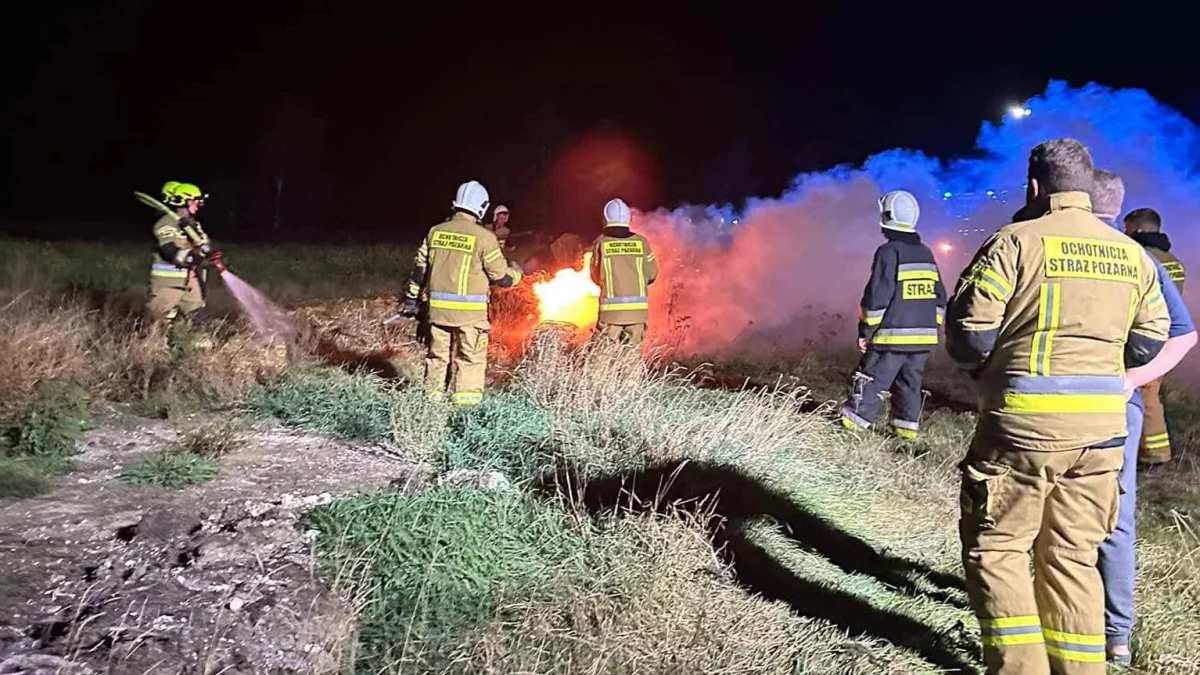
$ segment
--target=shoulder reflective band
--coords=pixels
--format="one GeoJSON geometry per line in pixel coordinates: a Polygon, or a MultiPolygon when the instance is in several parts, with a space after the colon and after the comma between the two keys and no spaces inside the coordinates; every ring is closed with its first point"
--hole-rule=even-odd
{"type": "Polygon", "coordinates": [[[1050,375],[1050,366],[1052,343],[1058,326],[1061,300],[1061,285],[1056,283],[1042,283],[1039,289],[1039,305],[1037,329],[1032,336],[1033,345],[1030,354],[1030,374],[1043,376],[1050,375]]]}
{"type": "Polygon", "coordinates": [[[450,250],[465,253],[473,252],[476,242],[476,237],[473,235],[441,231],[433,232],[430,241],[430,247],[434,249],[450,250]]]}
{"type": "Polygon", "coordinates": [[[639,240],[634,239],[632,240],[617,240],[607,241],[602,244],[602,253],[606,256],[637,255],[640,256],[644,254],[644,250],[643,243],[639,240]]]}
{"type": "Polygon", "coordinates": [[[986,293],[991,296],[996,300],[1003,301],[1007,299],[1011,292],[1011,285],[1001,276],[992,269],[986,267],[982,267],[976,271],[971,280],[974,282],[986,293]]]}
{"type": "Polygon", "coordinates": [[[503,257],[503,252],[499,249],[495,249],[484,256],[484,262],[487,263],[495,262],[497,260],[503,257]]]}
{"type": "Polygon", "coordinates": [[[880,329],[872,336],[871,341],[875,345],[898,346],[933,345],[938,344],[938,328],[902,328],[900,329],[880,329]]]}
{"type": "Polygon", "coordinates": [[[623,297],[606,297],[601,299],[599,308],[600,312],[607,311],[648,310],[648,298],[645,296],[625,296],[623,297]]]}
{"type": "Polygon", "coordinates": [[[986,407],[1016,414],[1072,414],[1076,413],[1125,414],[1124,377],[1077,375],[1073,376],[1020,376],[1009,378],[998,397],[985,397],[986,407]]]}
{"type": "Polygon", "coordinates": [[[1141,264],[1144,253],[1138,244],[1131,242],[1127,244],[1103,240],[1071,237],[1043,236],[1042,240],[1045,258],[1045,276],[1049,278],[1072,278],[1119,282],[1139,285],[1141,278],[1141,264]]]}
{"type": "Polygon", "coordinates": [[[487,310],[488,295],[471,295],[440,292],[430,292],[430,308],[454,310],[487,310]]]}
{"type": "Polygon", "coordinates": [[[938,271],[936,265],[932,263],[903,263],[898,266],[898,280],[902,281],[911,280],[920,280],[937,281],[939,277],[938,271]]]}
{"type": "Polygon", "coordinates": [[[882,321],[886,312],[886,309],[878,310],[863,310],[860,306],[860,319],[866,326],[874,326],[879,325],[882,321]]]}
{"type": "Polygon", "coordinates": [[[154,263],[152,265],[151,276],[167,278],[187,278],[189,271],[186,269],[178,267],[172,264],[154,263]]]}

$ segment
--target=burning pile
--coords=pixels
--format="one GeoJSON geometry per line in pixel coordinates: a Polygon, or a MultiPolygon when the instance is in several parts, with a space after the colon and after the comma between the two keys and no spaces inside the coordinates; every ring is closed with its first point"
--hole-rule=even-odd
{"type": "Polygon", "coordinates": [[[539,323],[568,323],[580,328],[589,328],[597,322],[600,289],[592,280],[590,274],[590,264],[591,252],[586,252],[583,257],[581,269],[577,269],[569,267],[558,271],[548,279],[534,282],[532,288],[538,302],[539,323]]]}

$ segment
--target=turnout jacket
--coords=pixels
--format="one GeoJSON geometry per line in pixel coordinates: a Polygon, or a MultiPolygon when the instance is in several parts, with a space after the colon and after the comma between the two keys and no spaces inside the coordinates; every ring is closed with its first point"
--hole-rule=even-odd
{"type": "Polygon", "coordinates": [[[487,320],[489,285],[508,287],[520,282],[522,275],[507,264],[495,235],[469,214],[457,211],[450,219],[432,228],[418,249],[407,292],[407,298],[416,299],[427,286],[429,297],[429,321],[436,326],[459,327],[487,320]]]}
{"type": "Polygon", "coordinates": [[[1063,451],[1119,444],[1126,434],[1124,369],[1144,365],[1158,353],[1168,337],[1169,317],[1159,286],[1157,268],[1140,245],[1092,215],[1090,197],[1081,191],[1053,194],[1018,213],[1027,220],[1004,226],[986,241],[960,279],[946,314],[947,349],[959,366],[980,381],[980,413],[976,433],[1016,450],[1063,451]]]}
{"type": "Polygon", "coordinates": [[[947,300],[947,295],[931,250],[923,244],[916,233],[903,233],[883,230],[888,241],[876,250],[872,264],[871,276],[864,290],[860,308],[859,337],[867,340],[872,349],[905,352],[929,352],[938,344],[938,327],[942,324],[947,300]]]}
{"type": "Polygon", "coordinates": [[[1165,233],[1157,232],[1139,232],[1132,235],[1132,238],[1144,247],[1148,253],[1159,261],[1167,272],[1170,279],[1182,294],[1186,275],[1186,270],[1184,265],[1174,254],[1170,253],[1171,241],[1165,233]]]}
{"type": "Polygon", "coordinates": [[[648,287],[656,280],[658,273],[657,262],[648,240],[624,227],[608,227],[594,243],[591,251],[590,274],[593,281],[600,287],[598,323],[618,325],[632,325],[646,323],[648,319],[648,287]]]}
{"type": "Polygon", "coordinates": [[[154,224],[153,229],[156,245],[152,255],[151,280],[156,286],[180,288],[189,288],[190,278],[197,272],[185,264],[185,260],[189,253],[195,252],[198,258],[208,255],[211,251],[211,241],[199,223],[185,211],[174,214],[164,215],[154,224]]]}

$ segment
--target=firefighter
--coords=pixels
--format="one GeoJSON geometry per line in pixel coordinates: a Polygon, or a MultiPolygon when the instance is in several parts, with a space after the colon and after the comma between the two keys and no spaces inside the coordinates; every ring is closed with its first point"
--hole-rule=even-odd
{"type": "MultiPolygon", "coordinates": [[[[1127,370],[1126,388],[1136,390],[1126,404],[1127,437],[1124,444],[1124,454],[1118,480],[1121,488],[1117,525],[1112,533],[1099,547],[1098,568],[1104,585],[1106,649],[1108,660],[1123,665],[1131,664],[1130,638],[1135,624],[1136,534],[1136,485],[1139,444],[1143,422],[1143,401],[1145,385],[1158,376],[1172,369],[1196,343],[1197,336],[1192,319],[1179,290],[1171,281],[1170,275],[1161,264],[1157,265],[1159,290],[1163,295],[1170,319],[1168,339],[1162,350],[1148,365],[1127,370]]],[[[1092,195],[1094,213],[1111,226],[1120,212],[1124,196],[1124,186],[1120,176],[1097,168],[1092,195]]]]}
{"type": "Polygon", "coordinates": [[[879,410],[883,393],[891,389],[892,413],[890,428],[897,436],[910,439],[917,437],[923,400],[922,388],[923,372],[930,353],[938,345],[938,329],[944,317],[947,296],[932,251],[922,243],[916,229],[920,207],[915,197],[907,191],[897,190],[888,193],[879,200],[880,226],[887,241],[876,250],[869,279],[863,292],[858,333],[858,347],[863,356],[853,376],[850,395],[841,412],[841,425],[851,429],[869,429],[879,410]]]}
{"type": "Polygon", "coordinates": [[[150,289],[147,313],[151,319],[171,321],[181,316],[195,327],[202,321],[206,298],[207,270],[200,266],[208,259],[219,259],[221,255],[213,250],[211,241],[195,217],[207,197],[198,187],[192,184],[172,181],[163,185],[163,202],[174,209],[174,213],[164,215],[152,226],[156,243],[150,275],[150,289]]]}
{"type": "Polygon", "coordinates": [[[655,256],[647,239],[631,231],[631,211],[622,199],[611,199],[604,208],[605,229],[593,244],[590,265],[590,276],[600,289],[598,321],[596,331],[598,337],[623,344],[640,345],[644,337],[649,313],[648,288],[657,278],[658,270],[655,256]]]}
{"type": "Polygon", "coordinates": [[[508,207],[504,205],[497,205],[493,211],[493,221],[488,227],[495,235],[502,251],[506,249],[507,239],[511,231],[507,224],[510,217],[510,213],[508,207]]]}
{"type": "MultiPolygon", "coordinates": [[[[1151,208],[1139,208],[1126,215],[1124,219],[1125,230],[1128,235],[1144,247],[1149,254],[1160,262],[1178,290],[1182,295],[1186,274],[1185,267],[1179,259],[1170,252],[1171,240],[1161,229],[1161,216],[1151,208]]],[[[1161,379],[1157,379],[1143,387],[1141,395],[1144,406],[1145,416],[1138,458],[1140,465],[1153,466],[1167,462],[1171,456],[1170,438],[1160,397],[1161,379]]]]}
{"type": "Polygon", "coordinates": [[[411,317],[419,312],[418,299],[423,289],[427,289],[429,300],[429,335],[425,374],[426,384],[431,394],[441,396],[446,389],[453,345],[454,351],[453,403],[459,406],[474,406],[482,402],[489,331],[488,312],[489,285],[507,288],[520,282],[522,274],[507,265],[495,235],[480,223],[488,207],[489,197],[485,188],[475,180],[461,185],[452,204],[453,213],[450,219],[432,228],[418,250],[401,314],[411,317]]]}
{"type": "Polygon", "coordinates": [[[1104,595],[1096,564],[1098,547],[1115,528],[1118,511],[1118,478],[1126,432],[1126,369],[1148,365],[1167,340],[1169,320],[1152,259],[1137,244],[1093,215],[1090,195],[1094,183],[1092,159],[1086,147],[1072,139],[1058,139],[1035,146],[1029,158],[1025,219],[1003,227],[985,242],[959,280],[946,315],[947,349],[956,362],[978,382],[980,407],[974,438],[962,464],[960,535],[969,597],[980,624],[988,673],[1037,675],[1105,672],[1104,595]]]}

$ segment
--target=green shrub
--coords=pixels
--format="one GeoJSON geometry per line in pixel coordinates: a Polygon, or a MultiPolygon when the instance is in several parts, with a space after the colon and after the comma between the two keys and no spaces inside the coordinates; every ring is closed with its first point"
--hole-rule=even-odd
{"type": "Polygon", "coordinates": [[[74,454],[77,440],[83,432],[93,427],[94,421],[88,409],[87,396],[83,389],[70,382],[52,380],[41,383],[32,404],[0,429],[0,449],[7,456],[30,456],[60,458],[74,454]]]}
{"type": "Polygon", "coordinates": [[[476,469],[501,471],[511,479],[532,478],[549,462],[552,450],[550,443],[551,425],[547,411],[536,406],[525,396],[509,393],[502,393],[486,397],[481,405],[475,408],[456,410],[450,419],[444,446],[444,461],[448,469],[476,469]]]}
{"type": "Polygon", "coordinates": [[[359,672],[389,672],[402,661],[412,669],[441,668],[451,661],[454,645],[475,627],[490,619],[499,603],[513,597],[535,597],[551,570],[576,562],[582,571],[587,536],[568,527],[564,512],[519,492],[444,489],[408,496],[385,494],[340,499],[312,511],[307,521],[322,533],[318,544],[327,576],[351,583],[350,594],[365,598],[366,608],[359,622],[359,672]]]}
{"type": "Polygon", "coordinates": [[[0,457],[0,499],[9,498],[25,498],[35,496],[47,490],[50,485],[47,468],[45,461],[37,458],[23,457],[0,457]]]}
{"type": "Polygon", "coordinates": [[[152,486],[168,488],[179,488],[209,481],[217,475],[220,466],[214,461],[191,453],[166,450],[147,455],[135,464],[122,472],[120,479],[127,484],[142,486],[152,486]]]}
{"type": "Polygon", "coordinates": [[[357,439],[379,441],[391,438],[391,410],[390,393],[378,379],[367,375],[353,375],[334,370],[310,370],[292,374],[258,388],[250,393],[249,402],[251,409],[260,416],[276,418],[285,425],[315,429],[357,439]]]}

